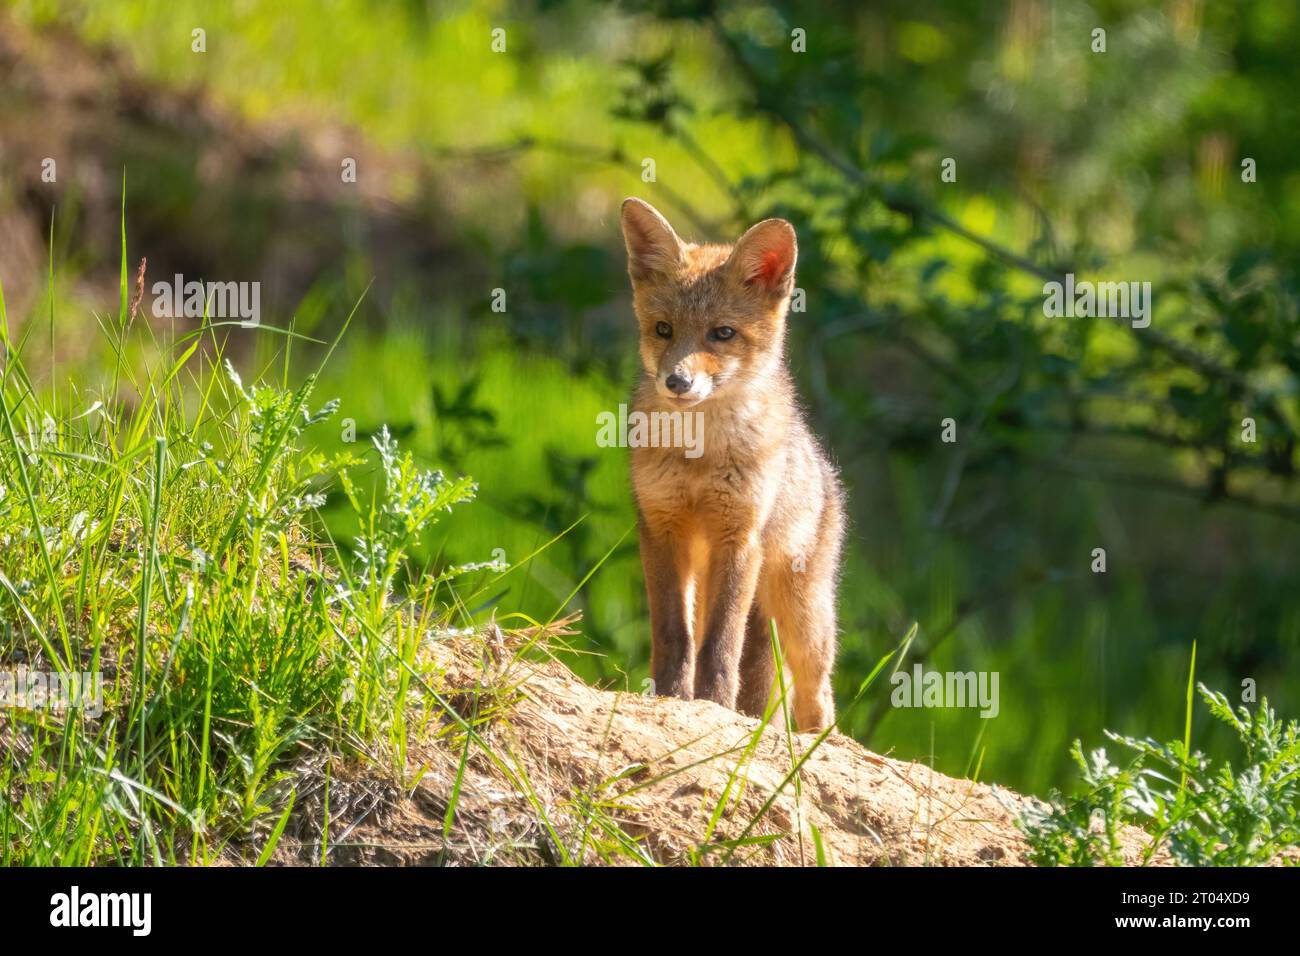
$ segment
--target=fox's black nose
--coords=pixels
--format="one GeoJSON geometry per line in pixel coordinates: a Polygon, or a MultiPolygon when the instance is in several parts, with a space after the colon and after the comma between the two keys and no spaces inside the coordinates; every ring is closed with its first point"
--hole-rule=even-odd
{"type": "Polygon", "coordinates": [[[668,389],[674,393],[680,395],[691,389],[691,380],[675,373],[671,373],[667,378],[665,383],[668,389]]]}

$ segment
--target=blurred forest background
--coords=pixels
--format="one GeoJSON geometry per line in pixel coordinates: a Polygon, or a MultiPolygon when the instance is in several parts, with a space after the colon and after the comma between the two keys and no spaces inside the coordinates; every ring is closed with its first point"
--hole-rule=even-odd
{"type": "MultiPolygon", "coordinates": [[[[842,469],[854,520],[841,595],[840,702],[916,621],[908,666],[1000,672],[1001,714],[985,722],[972,710],[893,710],[882,682],[843,727],[873,748],[1038,793],[1071,779],[1070,740],[1100,743],[1102,727],[1165,739],[1181,736],[1191,642],[1198,642],[1198,678],[1236,698],[1248,679],[1289,717],[1300,709],[1300,488],[1296,479],[1300,356],[1300,13],[1290,0],[1132,2],[897,0],[863,3],[539,2],[23,2],[0,11],[0,271],[13,324],[29,323],[28,368],[43,354],[47,385],[92,394],[111,360],[94,315],[116,311],[122,170],[131,265],[148,256],[148,284],[172,277],[262,282],[262,323],[329,340],[366,295],[316,394],[339,399],[361,442],[384,422],[426,462],[475,476],[481,496],[432,531],[418,569],[528,555],[569,529],[470,611],[474,620],[516,610],[546,619],[569,597],[585,616],[571,663],[584,677],[639,692],[650,643],[624,451],[596,447],[596,415],[624,401],[638,366],[617,208],[628,194],[654,202],[687,238],[729,242],[756,219],[784,215],[797,225],[806,312],[791,316],[790,356],[808,408],[842,469]],[[1151,281],[1155,305],[1149,329],[1110,319],[1045,318],[1042,284],[1067,272],[1098,281],[1151,281]],[[944,418],[956,421],[958,442],[939,441],[944,418]],[[45,157],[58,160],[57,182],[40,178],[45,157]],[[1093,573],[1093,549],[1106,549],[1107,572],[1093,573]],[[1242,441],[1242,419],[1257,422],[1257,441],[1242,441]]],[[[320,350],[262,330],[231,329],[228,349],[242,374],[301,375],[320,350]]],[[[1197,715],[1196,742],[1216,752],[1212,729],[1197,715]]],[[[162,340],[196,323],[155,319],[162,340]]]]}

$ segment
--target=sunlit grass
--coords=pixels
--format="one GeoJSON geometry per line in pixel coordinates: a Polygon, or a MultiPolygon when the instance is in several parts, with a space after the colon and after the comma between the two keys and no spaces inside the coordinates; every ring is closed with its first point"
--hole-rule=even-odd
{"type": "Polygon", "coordinates": [[[128,363],[128,339],[154,334],[127,309],[125,269],[120,313],[100,320],[118,362],[109,388],[43,394],[32,385],[0,300],[0,334],[4,347],[0,457],[0,537],[4,542],[0,602],[7,628],[0,656],[7,670],[102,675],[102,698],[63,709],[7,706],[0,720],[4,757],[0,770],[4,864],[208,862],[236,841],[236,857],[252,848],[265,863],[301,781],[291,770],[351,750],[346,740],[367,741],[366,753],[401,778],[409,687],[423,680],[416,652],[422,640],[452,616],[444,588],[450,576],[406,578],[405,557],[425,526],[474,493],[471,481],[423,470],[381,429],[370,451],[329,457],[303,446],[337,408],[314,397],[315,371],[291,388],[244,382],[223,354],[223,341],[214,327],[153,347],[165,360],[144,369],[128,363]],[[341,554],[320,539],[314,510],[342,486],[351,505],[355,554],[341,554]]]}

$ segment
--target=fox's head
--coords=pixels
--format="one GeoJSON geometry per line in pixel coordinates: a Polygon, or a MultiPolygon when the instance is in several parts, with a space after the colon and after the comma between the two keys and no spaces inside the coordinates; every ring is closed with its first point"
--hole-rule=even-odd
{"type": "Polygon", "coordinates": [[[770,218],[751,227],[733,246],[684,243],[659,211],[639,199],[629,198],[622,205],[622,229],[627,247],[643,365],[665,403],[682,409],[761,381],[782,361],[786,315],[793,287],[797,248],[795,231],[788,221],[770,218]]]}

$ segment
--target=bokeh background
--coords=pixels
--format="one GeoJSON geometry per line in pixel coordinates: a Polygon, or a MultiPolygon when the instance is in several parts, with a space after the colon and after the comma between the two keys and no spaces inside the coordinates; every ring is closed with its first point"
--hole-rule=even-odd
{"type": "MultiPolygon", "coordinates": [[[[27,362],[51,387],[91,393],[111,359],[96,316],[116,311],[123,178],[130,268],[147,255],[149,283],[170,277],[262,282],[262,323],[329,340],[361,300],[317,394],[339,399],[361,442],[384,423],[424,461],[477,478],[480,497],[432,530],[412,573],[494,557],[527,564],[466,608],[474,621],[517,610],[545,620],[566,603],[584,614],[571,665],[605,686],[641,689],[650,641],[623,450],[596,447],[596,416],[624,401],[636,372],[635,339],[617,213],[627,194],[654,202],[688,239],[730,241],[754,220],[780,214],[797,225],[806,311],[792,316],[789,354],[809,410],[844,473],[853,521],[843,584],[837,692],[846,703],[875,663],[917,622],[907,665],[1000,672],[1001,712],[891,709],[883,682],[846,716],[844,729],[874,749],[1037,793],[1070,780],[1069,742],[1102,743],[1102,730],[1180,738],[1193,640],[1199,679],[1237,699],[1246,680],[1292,717],[1300,694],[1300,497],[1296,481],[1300,355],[1300,11],[1288,0],[1131,2],[884,0],[874,3],[540,2],[160,2],[15,2],[0,11],[0,271],[12,323],[28,335],[27,362]],[[1147,330],[1110,319],[1045,318],[1042,284],[1068,271],[1083,279],[1152,282],[1155,313],[1147,330]],[[956,421],[957,443],[940,441],[943,419],[956,421]],[[42,181],[43,159],[57,160],[57,182],[42,181]],[[1093,573],[1093,549],[1106,549],[1107,572],[1093,573]],[[1242,441],[1242,419],[1256,421],[1257,441],[1242,441]]],[[[230,330],[228,353],[243,375],[301,376],[321,349],[262,330],[230,330]]],[[[195,323],[158,319],[159,348],[195,323]]],[[[1195,742],[1214,753],[1220,744],[1198,714],[1195,742]]]]}

